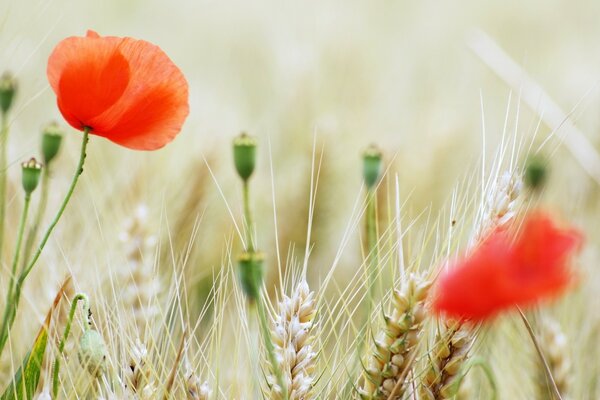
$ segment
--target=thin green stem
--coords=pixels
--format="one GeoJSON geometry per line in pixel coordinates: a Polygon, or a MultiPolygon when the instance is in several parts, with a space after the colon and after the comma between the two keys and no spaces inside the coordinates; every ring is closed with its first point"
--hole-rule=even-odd
{"type": "Polygon", "coordinates": [[[9,133],[8,120],[6,113],[2,113],[0,125],[0,263],[2,258],[4,243],[5,212],[6,204],[6,193],[7,171],[7,158],[8,136],[9,133]]]}
{"type": "Polygon", "coordinates": [[[377,276],[378,258],[378,242],[376,222],[376,189],[369,189],[367,193],[367,205],[366,226],[367,242],[368,260],[367,264],[368,272],[369,298],[369,303],[372,305],[375,301],[375,289],[377,276]]]}
{"type": "Polygon", "coordinates": [[[46,165],[42,170],[41,193],[37,211],[33,221],[33,224],[28,232],[23,251],[22,268],[23,270],[25,268],[29,259],[40,225],[44,217],[46,211],[48,199],[49,184],[50,170],[49,165],[46,165]]]}
{"type": "Polygon", "coordinates": [[[84,327],[85,332],[90,329],[90,324],[89,317],[90,313],[89,298],[84,293],[78,293],[72,301],[68,318],[62,338],[59,344],[59,350],[53,365],[52,378],[52,398],[56,400],[58,393],[60,362],[60,357],[62,356],[66,342],[69,336],[77,304],[81,299],[83,302],[83,309],[86,320],[84,327]]]}
{"type": "Polygon", "coordinates": [[[254,246],[253,221],[250,207],[249,192],[249,184],[247,179],[243,181],[243,192],[244,214],[244,222],[246,245],[246,251],[250,253],[254,252],[254,246]]]}
{"type": "Polygon", "coordinates": [[[263,299],[259,297],[256,302],[256,305],[258,313],[261,332],[263,338],[269,361],[276,376],[277,382],[281,389],[282,400],[288,400],[287,386],[284,382],[282,373],[275,354],[275,349],[273,344],[263,303],[263,299]]]}
{"type": "Polygon", "coordinates": [[[31,194],[25,194],[24,206],[21,215],[18,230],[17,237],[17,241],[15,247],[13,258],[11,265],[11,276],[8,293],[9,299],[12,294],[16,280],[16,274],[18,262],[19,262],[21,246],[25,228],[30,206],[31,200],[31,194]]]}
{"type": "Polygon", "coordinates": [[[6,342],[7,335],[14,321],[20,300],[22,287],[26,278],[33,268],[38,260],[55,227],[62,216],[70,200],[80,176],[82,174],[86,156],[86,152],[90,129],[84,127],[80,156],[77,168],[69,188],[64,198],[62,203],[50,225],[47,229],[37,249],[32,258],[27,265],[21,272],[17,282],[14,295],[8,304],[7,312],[5,316],[7,323],[3,325],[0,334],[0,354],[1,354],[6,342]]]}
{"type": "Polygon", "coordinates": [[[8,331],[6,327],[10,313],[11,301],[17,277],[16,278],[16,273],[20,252],[21,245],[28,214],[31,197],[30,193],[25,195],[24,206],[21,215],[17,235],[17,241],[15,247],[11,268],[11,273],[7,295],[5,308],[0,332],[1,332],[0,341],[0,348],[2,348],[8,337],[8,331]]]}

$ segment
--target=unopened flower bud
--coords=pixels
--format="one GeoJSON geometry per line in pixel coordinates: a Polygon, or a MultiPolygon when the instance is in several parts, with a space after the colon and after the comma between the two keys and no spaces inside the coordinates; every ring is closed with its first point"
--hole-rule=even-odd
{"type": "Polygon", "coordinates": [[[79,342],[79,350],[78,355],[81,365],[86,368],[91,375],[95,377],[101,377],[106,372],[107,364],[107,351],[105,343],[100,333],[90,328],[89,330],[85,331],[79,342]]]}
{"type": "Polygon", "coordinates": [[[546,160],[539,156],[531,156],[527,161],[525,169],[525,173],[524,180],[527,187],[533,190],[537,190],[541,188],[544,184],[547,178],[548,172],[548,168],[546,160]]]}
{"type": "Polygon", "coordinates": [[[263,279],[263,265],[264,257],[262,253],[248,252],[243,252],[238,261],[240,273],[240,278],[243,290],[250,301],[254,301],[258,299],[263,279]]]}
{"type": "Polygon", "coordinates": [[[256,154],[256,140],[245,133],[243,133],[234,139],[233,144],[234,162],[238,175],[245,181],[251,176],[255,168],[256,154]]]}
{"type": "Polygon", "coordinates": [[[363,154],[363,177],[366,185],[369,190],[378,182],[381,173],[382,157],[382,152],[374,145],[372,145],[367,148],[363,154]]]}
{"type": "Polygon", "coordinates": [[[22,163],[22,185],[24,190],[27,195],[31,194],[36,188],[38,185],[42,168],[42,166],[35,158],[31,158],[30,160],[22,163]]]}
{"type": "Polygon", "coordinates": [[[47,166],[55,157],[58,153],[62,142],[63,131],[56,122],[52,122],[45,127],[42,132],[42,142],[41,146],[44,164],[47,166]]]}
{"type": "Polygon", "coordinates": [[[10,73],[6,72],[0,77],[0,109],[4,115],[9,109],[10,109],[17,89],[17,85],[16,80],[10,73]]]}

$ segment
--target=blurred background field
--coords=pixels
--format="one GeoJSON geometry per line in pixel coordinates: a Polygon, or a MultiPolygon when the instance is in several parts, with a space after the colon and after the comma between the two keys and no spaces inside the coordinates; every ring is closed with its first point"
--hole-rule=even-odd
{"type": "MultiPolygon", "coordinates": [[[[241,214],[241,192],[231,163],[231,140],[241,131],[247,131],[259,139],[259,158],[253,193],[260,247],[269,254],[267,289],[275,287],[275,225],[273,221],[273,195],[276,201],[278,239],[284,261],[293,245],[301,256],[306,244],[313,151],[320,169],[313,222],[309,283],[318,287],[330,269],[352,218],[357,218],[356,201],[362,199],[360,154],[371,142],[381,146],[391,179],[397,173],[404,199],[403,217],[408,221],[418,217],[414,230],[415,238],[426,233],[424,212],[435,217],[449,202],[454,188],[477,171],[485,157],[489,168],[503,137],[515,134],[525,150],[533,140],[535,149],[552,131],[542,123],[536,138],[532,139],[543,110],[532,110],[520,101],[520,93],[501,80],[469,49],[468,42],[475,30],[484,31],[537,81],[594,145],[599,144],[600,118],[599,70],[600,2],[594,1],[389,1],[284,1],[118,0],[90,1],[58,0],[1,0],[0,5],[0,69],[15,72],[20,88],[12,120],[9,154],[13,201],[9,203],[9,236],[19,216],[19,163],[38,152],[39,131],[48,120],[62,121],[44,71],[48,55],[59,39],[93,30],[103,35],[130,36],[156,43],[180,66],[189,81],[191,112],[183,130],[172,144],[154,153],[133,152],[92,136],[85,172],[69,208],[26,289],[25,307],[40,320],[66,272],[72,272],[76,286],[89,292],[99,282],[106,282],[122,261],[119,233],[140,202],[145,204],[161,244],[158,267],[162,275],[185,268],[186,284],[192,296],[192,315],[199,313],[224,259],[228,243],[240,246],[224,197],[237,219],[241,214]]],[[[600,286],[594,263],[599,259],[593,244],[597,236],[598,186],[585,172],[580,163],[554,137],[545,148],[551,159],[551,179],[543,200],[581,226],[588,236],[588,246],[580,262],[586,276],[576,294],[557,306],[557,314],[574,334],[583,321],[586,331],[596,332],[600,318],[593,294],[600,286]]],[[[50,209],[61,197],[76,162],[80,134],[70,129],[56,171],[50,209]]],[[[355,228],[336,270],[336,286],[344,288],[361,266],[360,228],[355,228]]],[[[20,317],[16,326],[32,331],[37,319],[20,317]]],[[[393,180],[385,182],[382,189],[393,195],[393,180]]],[[[588,383],[579,385],[580,398],[586,398],[588,383]]],[[[504,392],[520,396],[517,383],[504,392]]],[[[586,360],[580,357],[575,365],[582,369],[586,360]]]]}

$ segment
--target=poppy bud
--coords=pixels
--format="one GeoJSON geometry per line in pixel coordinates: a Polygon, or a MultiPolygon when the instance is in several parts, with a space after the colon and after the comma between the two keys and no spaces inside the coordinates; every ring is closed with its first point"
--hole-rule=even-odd
{"type": "Polygon", "coordinates": [[[4,115],[8,111],[12,104],[17,88],[17,83],[11,73],[5,72],[0,78],[0,109],[4,115]]]}
{"type": "Polygon", "coordinates": [[[46,126],[43,130],[42,135],[42,143],[41,145],[44,163],[47,165],[53,160],[58,153],[62,142],[63,131],[56,122],[52,122],[46,126]]]}
{"type": "Polygon", "coordinates": [[[369,190],[378,182],[381,173],[382,157],[381,151],[374,145],[372,145],[367,148],[363,154],[363,177],[366,185],[369,190]]]}
{"type": "Polygon", "coordinates": [[[251,176],[255,168],[256,152],[256,140],[245,133],[243,133],[234,139],[233,144],[234,162],[238,174],[245,182],[251,176]]]}
{"type": "Polygon", "coordinates": [[[85,367],[92,376],[100,377],[106,372],[107,355],[107,351],[105,343],[100,333],[92,329],[87,329],[79,340],[79,350],[78,355],[80,363],[85,367]]]}
{"type": "Polygon", "coordinates": [[[254,301],[258,299],[263,278],[263,265],[264,257],[262,253],[245,252],[239,257],[238,262],[240,273],[240,278],[243,290],[250,301],[254,301]]]}
{"type": "Polygon", "coordinates": [[[27,195],[29,195],[35,190],[38,185],[40,177],[42,166],[35,158],[31,158],[30,160],[21,164],[22,168],[22,185],[24,190],[27,195]]]}
{"type": "Polygon", "coordinates": [[[545,182],[547,178],[548,172],[548,168],[547,163],[542,157],[538,156],[531,156],[527,161],[525,169],[525,173],[524,180],[528,188],[534,190],[541,189],[545,182]]]}

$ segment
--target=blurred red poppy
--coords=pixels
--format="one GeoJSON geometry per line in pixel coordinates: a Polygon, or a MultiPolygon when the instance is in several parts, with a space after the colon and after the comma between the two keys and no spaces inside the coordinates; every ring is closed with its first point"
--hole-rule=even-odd
{"type": "Polygon", "coordinates": [[[486,320],[500,312],[515,306],[526,306],[531,305],[542,299],[554,297],[562,293],[574,280],[574,274],[568,265],[569,257],[579,246],[582,241],[582,235],[572,228],[562,229],[557,227],[549,215],[537,212],[526,217],[521,231],[514,241],[510,230],[496,230],[488,237],[468,256],[458,261],[441,274],[433,292],[433,311],[448,317],[476,321],[486,320]]]}
{"type": "Polygon", "coordinates": [[[128,148],[140,150],[152,150],[160,148],[172,140],[179,132],[189,112],[188,101],[188,84],[180,70],[160,48],[148,42],[131,38],[103,37],[89,30],[85,37],[70,37],[63,40],[55,47],[48,61],[47,73],[50,84],[57,96],[58,107],[68,123],[78,130],[89,128],[91,133],[103,137],[128,148]]]}

